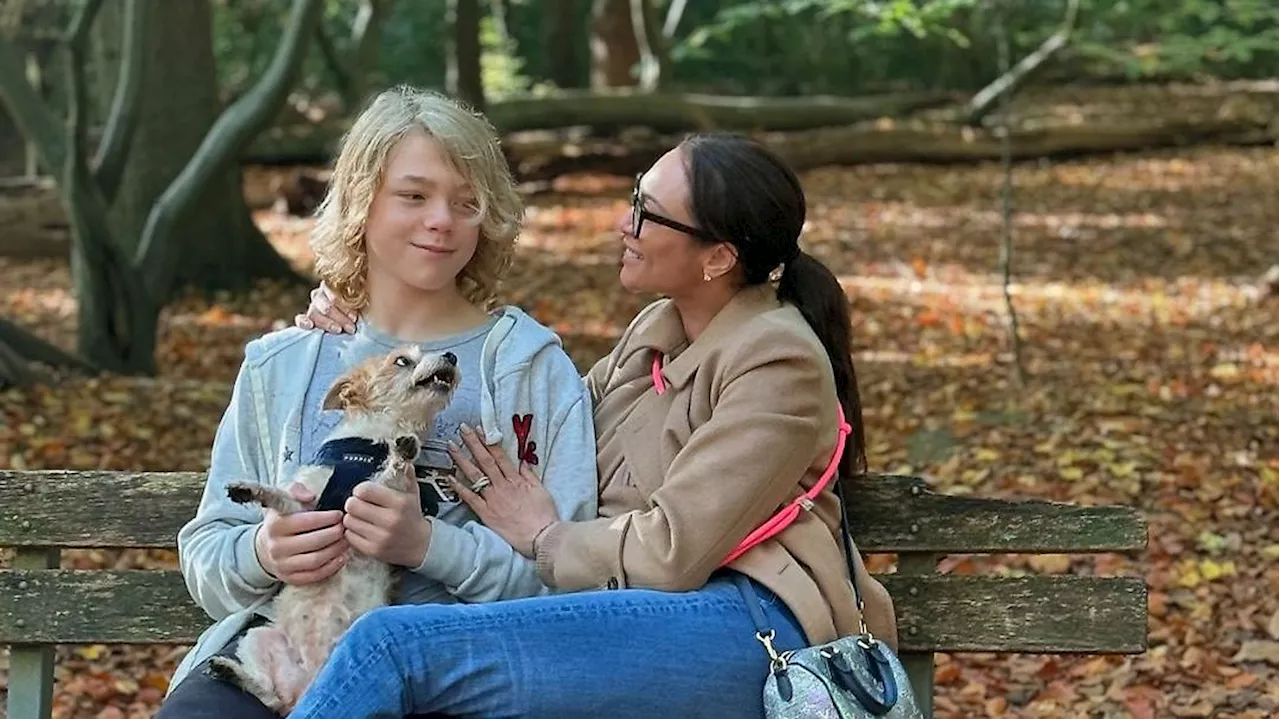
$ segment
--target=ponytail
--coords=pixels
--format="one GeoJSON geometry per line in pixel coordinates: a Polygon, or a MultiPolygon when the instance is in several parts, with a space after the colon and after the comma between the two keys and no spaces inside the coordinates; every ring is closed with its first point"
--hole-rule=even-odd
{"type": "Polygon", "coordinates": [[[823,344],[832,366],[838,399],[852,431],[841,461],[841,471],[845,478],[865,472],[867,465],[860,399],[851,354],[851,324],[847,298],[835,277],[823,263],[799,250],[798,239],[803,229],[807,206],[802,185],[793,170],[775,153],[757,141],[742,136],[720,133],[690,135],[681,145],[690,178],[690,212],[698,227],[715,240],[694,238],[703,243],[727,241],[735,246],[745,285],[759,285],[771,279],[774,268],[783,265],[778,288],[778,299],[796,305],[823,344]]]}
{"type": "Polygon", "coordinates": [[[801,250],[793,259],[785,264],[778,285],[778,299],[795,305],[819,338],[827,353],[833,372],[837,395],[852,431],[840,467],[842,475],[847,478],[865,472],[867,468],[865,441],[859,391],[851,351],[851,320],[847,297],[833,273],[819,260],[801,250]]]}

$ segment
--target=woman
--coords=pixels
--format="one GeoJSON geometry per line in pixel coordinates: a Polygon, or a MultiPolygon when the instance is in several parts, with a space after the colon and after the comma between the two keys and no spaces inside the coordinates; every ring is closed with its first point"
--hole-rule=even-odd
{"type": "Polygon", "coordinates": [[[514,307],[492,308],[498,282],[508,268],[523,209],[490,124],[443,96],[402,86],[379,94],[356,120],[343,142],[311,241],[320,275],[347,305],[363,311],[351,334],[331,335],[288,329],[251,341],[213,447],[210,472],[198,512],[177,536],[181,568],[192,596],[216,621],[179,666],[159,717],[272,717],[273,713],[247,693],[198,669],[214,654],[231,652],[248,627],[273,617],[272,600],[283,583],[304,585],[331,577],[353,549],[406,569],[399,602],[481,602],[547,593],[533,561],[521,555],[448,492],[437,498],[437,513],[425,517],[420,492],[434,491],[426,482],[407,493],[366,482],[357,486],[341,511],[308,511],[285,517],[229,501],[226,484],[234,479],[288,485],[301,463],[309,463],[341,416],[320,406],[336,376],[366,358],[414,342],[426,351],[454,353],[462,379],[426,442],[439,443],[438,457],[420,457],[427,466],[449,465],[444,443],[464,424],[481,427],[487,441],[538,459],[550,474],[545,487],[558,515],[583,519],[596,516],[595,451],[589,397],[556,335],[514,307]]]}
{"type": "MultiPolygon", "coordinates": [[[[754,583],[779,651],[855,633],[859,617],[840,546],[838,500],[829,488],[782,533],[720,566],[744,537],[819,478],[834,453],[840,409],[853,429],[841,466],[848,477],[866,466],[859,400],[850,353],[848,303],[833,274],[797,246],[806,211],[803,191],[795,174],[763,146],[728,135],[691,136],[638,179],[631,212],[620,221],[622,285],[628,290],[667,296],[639,313],[612,352],[588,374],[597,437],[600,517],[585,522],[557,515],[543,488],[553,472],[517,462],[464,427],[462,437],[474,460],[453,448],[455,460],[469,479],[489,485],[481,491],[457,490],[482,520],[536,565],[544,582],[558,590],[599,590],[474,606],[384,607],[354,624],[291,717],[398,717],[417,711],[459,717],[759,717],[769,657],[757,641],[746,601],[730,578],[740,572],[754,583]]],[[[887,593],[857,561],[858,582],[866,601],[866,619],[876,637],[897,645],[892,606],[887,593]]]]}

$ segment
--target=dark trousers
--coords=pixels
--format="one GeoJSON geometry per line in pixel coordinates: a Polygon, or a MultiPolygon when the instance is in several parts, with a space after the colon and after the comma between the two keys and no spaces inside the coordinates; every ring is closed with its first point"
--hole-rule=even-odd
{"type": "MultiPolygon", "coordinates": [[[[257,698],[233,684],[210,676],[207,671],[208,659],[195,667],[172,691],[152,719],[279,719],[279,715],[265,706],[257,698]]],[[[218,654],[224,656],[233,656],[240,639],[239,635],[218,654]]],[[[261,620],[254,620],[249,627],[261,624],[261,620]]]]}
{"type": "MultiPolygon", "coordinates": [[[[255,697],[229,682],[212,677],[207,672],[208,659],[197,666],[177,685],[164,702],[152,719],[280,719],[279,715],[265,706],[255,697]]],[[[217,654],[223,656],[233,656],[242,634],[217,654]]],[[[416,715],[407,719],[430,719],[441,715],[416,715]]],[[[260,618],[252,621],[246,630],[266,621],[260,618]]]]}

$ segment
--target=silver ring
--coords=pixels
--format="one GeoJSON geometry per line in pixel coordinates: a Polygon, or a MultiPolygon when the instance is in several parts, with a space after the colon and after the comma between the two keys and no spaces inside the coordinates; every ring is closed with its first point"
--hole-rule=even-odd
{"type": "Polygon", "coordinates": [[[478,479],[473,482],[471,488],[474,493],[481,494],[483,490],[492,484],[492,481],[486,475],[481,475],[478,479]]]}

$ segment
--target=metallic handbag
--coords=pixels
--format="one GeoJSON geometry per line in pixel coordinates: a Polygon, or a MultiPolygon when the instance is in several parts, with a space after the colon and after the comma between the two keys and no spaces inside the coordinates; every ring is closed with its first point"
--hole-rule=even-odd
{"type": "Polygon", "coordinates": [[[767,719],[923,719],[902,663],[890,648],[871,634],[864,620],[864,600],[857,585],[843,492],[837,481],[836,491],[841,507],[841,535],[850,579],[859,613],[859,633],[817,646],[779,652],[773,644],[776,634],[768,625],[757,594],[746,575],[737,574],[735,578],[757,629],[756,636],[770,657],[770,671],[763,690],[763,706],[767,719]]]}

